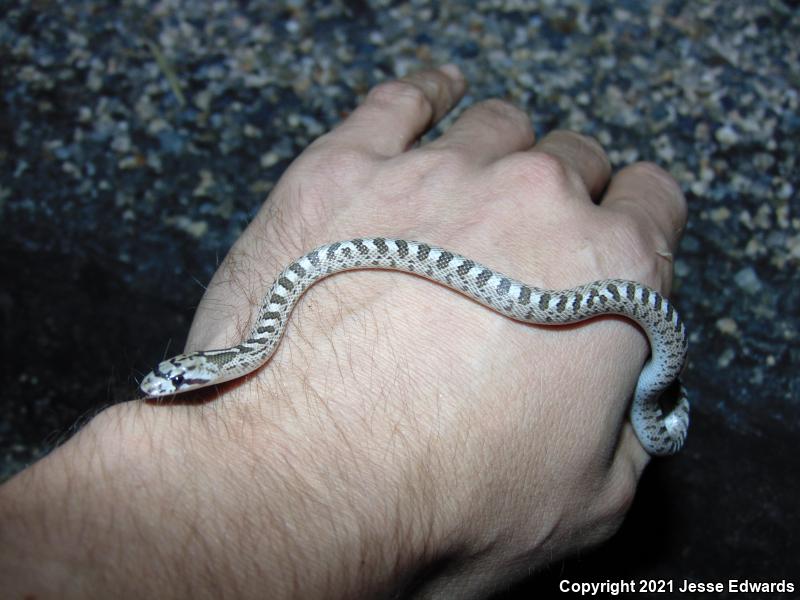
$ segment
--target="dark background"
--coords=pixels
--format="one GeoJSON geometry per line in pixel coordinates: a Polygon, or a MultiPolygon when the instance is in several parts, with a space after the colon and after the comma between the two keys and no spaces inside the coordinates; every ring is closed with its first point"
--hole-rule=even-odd
{"type": "Polygon", "coordinates": [[[514,590],[508,598],[556,590],[558,582],[653,578],[720,582],[732,578],[766,581],[792,580],[799,590],[798,443],[800,400],[797,267],[800,260],[797,147],[800,136],[800,20],[795,2],[547,2],[413,3],[365,1],[260,3],[128,2],[0,2],[0,318],[1,364],[0,479],[8,477],[51,448],[101,407],[133,397],[136,379],[165,354],[180,348],[205,282],[293,157],[317,136],[339,121],[373,84],[423,66],[457,62],[472,85],[460,108],[487,97],[503,96],[528,111],[539,135],[560,126],[598,137],[617,167],[642,158],[665,166],[681,184],[689,200],[690,220],[677,260],[674,299],[692,335],[686,380],[694,407],[687,448],[676,457],[654,461],[646,473],[629,519],[611,543],[556,566],[514,590]]]}

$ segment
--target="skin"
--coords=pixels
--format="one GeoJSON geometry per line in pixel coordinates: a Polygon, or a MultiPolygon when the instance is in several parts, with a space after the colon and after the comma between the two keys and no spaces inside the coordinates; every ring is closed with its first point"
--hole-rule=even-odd
{"type": "MultiPolygon", "coordinates": [[[[303,297],[272,362],[252,376],[173,404],[132,402],[111,407],[94,418],[71,440],[0,487],[0,587],[13,597],[304,597],[481,597],[563,556],[606,540],[620,526],[648,460],[626,420],[627,403],[649,348],[642,332],[627,320],[611,317],[563,328],[533,327],[508,320],[445,288],[413,276],[388,272],[351,272],[320,282],[303,297]]],[[[360,236],[408,237],[448,247],[534,285],[559,288],[612,276],[637,280],[668,294],[674,251],[686,218],[685,200],[673,179],[655,165],[638,162],[612,175],[606,154],[594,140],[562,130],[536,141],[527,115],[508,103],[492,99],[467,108],[441,137],[419,146],[419,137],[454,107],[465,91],[465,81],[454,67],[442,67],[378,85],[339,127],[318,139],[293,163],[217,272],[196,314],[186,350],[227,346],[241,340],[275,274],[289,261],[323,242],[360,236]]]]}

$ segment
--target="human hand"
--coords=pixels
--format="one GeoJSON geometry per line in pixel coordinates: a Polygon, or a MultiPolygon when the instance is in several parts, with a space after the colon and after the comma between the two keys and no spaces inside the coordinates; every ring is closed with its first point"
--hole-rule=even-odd
{"type": "MultiPolygon", "coordinates": [[[[469,560],[458,569],[484,581],[490,563],[499,575],[517,567],[525,569],[610,536],[624,516],[647,458],[625,418],[629,398],[647,351],[646,337],[627,320],[610,317],[563,329],[530,327],[505,319],[442,287],[420,279],[396,273],[354,272],[324,281],[309,291],[294,313],[285,338],[269,364],[230,394],[271,424],[286,417],[282,397],[291,408],[291,422],[303,433],[291,441],[292,448],[339,454],[343,439],[356,455],[376,453],[388,459],[373,476],[390,478],[412,465],[436,483],[415,481],[416,487],[432,486],[448,507],[438,534],[450,539],[457,531],[469,560]],[[313,430],[311,446],[303,437],[313,430]]],[[[609,276],[636,280],[668,294],[671,277],[671,256],[686,218],[685,201],[676,183],[658,167],[645,163],[630,166],[611,178],[608,159],[597,142],[570,132],[554,132],[536,144],[528,117],[510,104],[494,100],[471,106],[441,138],[416,148],[418,137],[452,108],[465,89],[460,75],[439,69],[379,86],[340,127],[315,142],[295,161],[212,281],[190,333],[187,350],[225,347],[242,340],[270,282],[283,266],[313,247],[332,240],[377,236],[422,240],[454,250],[538,287],[563,288],[609,276]]],[[[354,457],[353,470],[365,467],[354,457]]]]}
{"type": "MultiPolygon", "coordinates": [[[[37,484],[49,491],[36,497],[64,499],[65,511],[54,514],[52,500],[38,508],[43,524],[24,550],[14,549],[25,568],[63,563],[62,545],[81,558],[85,582],[96,576],[110,589],[140,596],[144,590],[212,596],[221,588],[240,596],[363,597],[373,595],[477,596],[571,552],[606,539],[621,523],[647,459],[626,420],[628,401],[648,350],[645,336],[627,320],[607,316],[571,327],[534,327],[506,319],[452,291],[422,279],[394,272],[349,272],[318,283],[304,295],[272,360],[258,372],[228,385],[202,405],[128,403],[103,412],[65,446],[3,487],[5,515],[32,510],[23,500],[37,484]],[[72,525],[93,541],[76,545],[72,525]]],[[[186,348],[192,350],[229,346],[242,340],[272,279],[288,262],[323,242],[366,236],[401,237],[442,245],[533,285],[558,289],[607,277],[632,278],[668,294],[672,254],[685,220],[685,202],[674,180],[652,164],[636,164],[611,177],[608,159],[596,142],[571,132],[555,132],[536,143],[526,114],[495,99],[468,108],[445,134],[429,144],[413,147],[421,135],[456,104],[466,86],[457,71],[442,68],[378,86],[340,126],[311,145],[290,167],[215,276],[198,310],[186,348]]]]}

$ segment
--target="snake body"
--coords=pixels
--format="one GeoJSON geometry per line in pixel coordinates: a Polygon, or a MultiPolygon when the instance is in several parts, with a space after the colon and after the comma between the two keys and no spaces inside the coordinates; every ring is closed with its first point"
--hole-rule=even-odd
{"type": "Polygon", "coordinates": [[[336,242],[316,248],[285,268],[266,295],[255,323],[246,340],[233,347],[178,355],[162,362],[139,385],[148,398],[166,396],[239,378],[263,365],[273,354],[285,329],[292,310],[304,292],[323,277],[349,270],[374,268],[397,270],[420,275],[458,291],[497,312],[513,319],[537,325],[571,324],[602,315],[615,314],[635,320],[648,336],[652,352],[638,379],[630,411],[630,419],[639,440],[651,455],[665,455],[677,452],[685,441],[689,420],[689,405],[685,389],[678,379],[686,358],[687,337],[684,325],[670,302],[658,292],[636,282],[616,279],[601,280],[564,290],[547,290],[525,284],[456,253],[421,242],[377,237],[336,242]],[[662,409],[660,398],[669,387],[674,394],[670,407],[662,409]]]}

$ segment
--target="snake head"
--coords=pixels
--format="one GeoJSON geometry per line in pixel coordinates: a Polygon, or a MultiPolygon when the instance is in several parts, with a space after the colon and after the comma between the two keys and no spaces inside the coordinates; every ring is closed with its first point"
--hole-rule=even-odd
{"type": "Polygon", "coordinates": [[[177,356],[162,362],[141,381],[140,390],[149,398],[172,395],[205,386],[217,379],[219,372],[219,367],[204,356],[202,352],[196,352],[177,356]]]}

